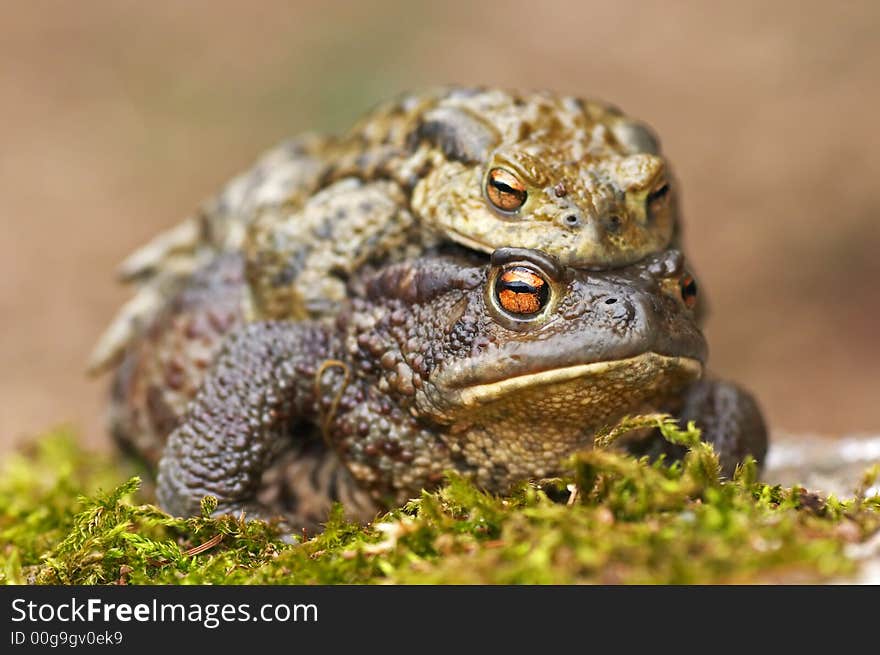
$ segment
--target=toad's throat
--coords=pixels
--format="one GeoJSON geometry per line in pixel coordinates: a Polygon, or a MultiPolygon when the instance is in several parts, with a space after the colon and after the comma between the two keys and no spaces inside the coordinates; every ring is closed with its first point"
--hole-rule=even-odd
{"type": "Polygon", "coordinates": [[[608,391],[618,390],[621,399],[627,396],[642,396],[638,388],[644,385],[654,386],[663,380],[684,382],[697,380],[702,374],[703,366],[697,359],[661,355],[653,352],[648,352],[629,358],[575,365],[520,375],[493,382],[465,387],[459,391],[458,400],[461,407],[475,407],[505,399],[545,392],[552,393],[553,388],[587,385],[591,386],[608,387],[608,391]]]}
{"type": "Polygon", "coordinates": [[[696,359],[660,355],[649,352],[631,358],[563,367],[516,376],[495,382],[463,387],[456,398],[459,402],[445,436],[447,443],[492,484],[503,485],[518,479],[557,475],[564,458],[579,449],[589,447],[597,430],[612,426],[625,415],[645,411],[663,411],[666,404],[680,395],[682,389],[695,381],[702,373],[702,365],[696,359]]]}

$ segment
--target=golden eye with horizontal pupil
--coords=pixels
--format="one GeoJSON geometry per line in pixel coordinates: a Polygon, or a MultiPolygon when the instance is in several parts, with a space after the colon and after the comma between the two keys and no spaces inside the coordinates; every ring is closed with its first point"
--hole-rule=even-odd
{"type": "Polygon", "coordinates": [[[488,174],[486,184],[486,194],[490,202],[498,209],[505,212],[514,212],[520,209],[526,202],[528,195],[524,184],[516,175],[504,168],[492,168],[488,174]]]}
{"type": "Polygon", "coordinates": [[[497,278],[495,284],[495,296],[500,307],[510,314],[525,316],[537,314],[546,306],[549,298],[550,291],[548,282],[533,270],[525,267],[516,267],[503,271],[497,278]]]}
{"type": "Polygon", "coordinates": [[[663,184],[647,195],[646,201],[646,215],[649,220],[653,219],[665,209],[667,205],[670,193],[670,187],[668,183],[663,184]]]}
{"type": "Polygon", "coordinates": [[[679,284],[682,300],[688,308],[694,308],[697,302],[697,295],[698,291],[696,282],[691,275],[685,274],[679,280],[679,284]]]}

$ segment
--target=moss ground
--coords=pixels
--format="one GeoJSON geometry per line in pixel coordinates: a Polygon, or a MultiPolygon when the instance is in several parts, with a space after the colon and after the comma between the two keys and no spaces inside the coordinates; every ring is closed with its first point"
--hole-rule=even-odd
{"type": "Polygon", "coordinates": [[[597,436],[596,447],[571,457],[568,477],[523,485],[506,497],[487,495],[462,478],[450,476],[442,489],[426,493],[364,526],[348,523],[335,511],[322,534],[298,536],[294,543],[286,543],[275,526],[231,517],[209,518],[213,499],[203,501],[203,517],[184,520],[171,517],[149,503],[151,491],[127,465],[112,456],[84,452],[68,430],[48,434],[6,460],[0,468],[0,584],[103,584],[520,583],[676,583],[811,582],[844,579],[858,570],[852,546],[880,534],[880,496],[864,496],[880,477],[880,466],[868,471],[851,498],[821,497],[801,487],[770,486],[757,481],[753,462],[744,463],[733,480],[721,480],[715,455],[692,425],[682,430],[663,416],[629,418],[611,432],[597,436]],[[666,438],[689,448],[682,462],[646,462],[610,449],[618,435],[645,425],[659,425],[666,438]]]}

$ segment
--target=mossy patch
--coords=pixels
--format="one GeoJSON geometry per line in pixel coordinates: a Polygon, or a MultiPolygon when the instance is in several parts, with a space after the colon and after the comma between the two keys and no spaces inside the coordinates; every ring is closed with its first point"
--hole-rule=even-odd
{"type": "Polygon", "coordinates": [[[50,433],[5,461],[0,476],[0,583],[121,584],[502,583],[663,583],[808,582],[843,578],[857,570],[849,545],[863,542],[880,532],[880,496],[865,497],[864,491],[876,484],[880,468],[869,471],[852,498],[821,497],[802,488],[770,486],[757,481],[754,462],[744,463],[732,481],[719,478],[717,458],[692,425],[681,430],[665,416],[630,418],[596,440],[597,447],[571,457],[568,477],[521,485],[505,498],[486,494],[461,477],[450,476],[442,489],[426,493],[366,526],[353,525],[334,512],[322,534],[299,536],[295,543],[286,543],[274,525],[232,517],[210,518],[211,498],[204,502],[202,518],[174,519],[145,501],[150,495],[136,475],[125,479],[128,465],[113,458],[83,451],[69,432],[50,433]],[[666,438],[688,448],[682,462],[648,462],[609,449],[621,434],[644,426],[659,426],[666,438]]]}

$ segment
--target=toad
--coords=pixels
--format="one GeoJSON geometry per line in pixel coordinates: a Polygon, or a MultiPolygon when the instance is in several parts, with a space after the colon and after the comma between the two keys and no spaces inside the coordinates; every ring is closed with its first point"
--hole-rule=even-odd
{"type": "MultiPolygon", "coordinates": [[[[201,497],[210,494],[219,499],[218,513],[245,511],[251,517],[285,516],[291,526],[314,525],[333,500],[340,500],[362,517],[379,507],[393,506],[441,482],[445,471],[457,471],[488,490],[502,492],[518,481],[558,475],[564,457],[591,444],[594,433],[630,413],[649,410],[670,411],[684,421],[695,420],[718,453],[726,475],[748,454],[763,460],[767,432],[753,397],[734,384],[703,377],[708,348],[695,320],[696,284],[679,251],[671,249],[614,272],[571,269],[543,251],[501,247],[487,261],[461,248],[443,251],[362,272],[333,322],[317,320],[244,322],[237,304],[218,314],[218,298],[232,298],[243,285],[240,258],[206,270],[204,283],[179,304],[118,378],[118,404],[131,408],[149,385],[136,384],[146,369],[160,372],[159,389],[171,373],[179,393],[193,400],[168,407],[170,434],[159,464],[158,495],[161,506],[176,515],[198,513],[201,497]],[[215,357],[186,344],[211,344],[219,349],[215,357]]],[[[156,410],[143,400],[142,414],[156,410]]]]}
{"type": "Polygon", "coordinates": [[[349,277],[365,263],[409,259],[442,242],[453,241],[484,254],[508,246],[543,250],[567,266],[598,269],[624,266],[677,243],[677,189],[656,137],[648,127],[604,103],[549,93],[518,93],[492,89],[445,88],[404,96],[374,109],[342,137],[304,135],[275,147],[188,220],[155,238],[123,263],[122,278],[138,282],[139,290],[100,339],[89,362],[92,372],[110,367],[162,307],[206,261],[228,252],[245,251],[247,262],[246,312],[250,319],[331,318],[345,297],[349,277]]]}

